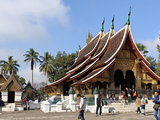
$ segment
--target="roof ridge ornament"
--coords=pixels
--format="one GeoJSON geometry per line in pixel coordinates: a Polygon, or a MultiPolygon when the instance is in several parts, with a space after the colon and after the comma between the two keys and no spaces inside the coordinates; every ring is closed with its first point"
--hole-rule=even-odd
{"type": "Polygon", "coordinates": [[[101,32],[104,32],[104,29],[105,17],[104,18],[101,25],[101,32]]]}
{"type": "Polygon", "coordinates": [[[114,20],[115,16],[113,15],[111,26],[111,29],[114,29],[114,20]]]}
{"type": "Polygon", "coordinates": [[[112,19],[110,31],[111,37],[114,33],[114,18],[115,18],[114,14],[112,19]]]}
{"type": "Polygon", "coordinates": [[[130,7],[130,11],[129,11],[127,20],[126,24],[129,25],[130,25],[130,21],[131,9],[131,5],[130,7]]]}

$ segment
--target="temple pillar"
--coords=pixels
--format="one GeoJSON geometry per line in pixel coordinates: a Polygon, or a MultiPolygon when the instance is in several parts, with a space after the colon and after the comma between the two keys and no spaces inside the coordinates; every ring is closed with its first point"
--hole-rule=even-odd
{"type": "Polygon", "coordinates": [[[79,94],[78,86],[74,87],[75,89],[75,94],[79,94]]]}
{"type": "Polygon", "coordinates": [[[141,86],[141,79],[142,78],[138,77],[135,79],[136,85],[135,89],[139,90],[142,89],[141,86]]]}
{"type": "Polygon", "coordinates": [[[87,89],[88,94],[91,95],[92,93],[92,85],[93,84],[89,83],[85,85],[87,89]]]}

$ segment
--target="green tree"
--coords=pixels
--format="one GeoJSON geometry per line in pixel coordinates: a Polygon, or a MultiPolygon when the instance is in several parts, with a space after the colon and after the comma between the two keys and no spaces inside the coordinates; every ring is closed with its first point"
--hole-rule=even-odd
{"type": "Polygon", "coordinates": [[[25,51],[28,53],[24,54],[25,58],[24,62],[29,63],[30,61],[30,65],[32,73],[32,86],[33,84],[33,75],[34,65],[36,68],[36,63],[39,62],[40,62],[39,55],[38,51],[37,53],[33,48],[30,48],[29,51],[25,51]]]}
{"type": "Polygon", "coordinates": [[[157,45],[158,57],[158,61],[160,64],[160,45],[157,45]]]}
{"type": "Polygon", "coordinates": [[[20,75],[15,75],[15,76],[20,84],[23,86],[24,85],[26,85],[26,81],[25,78],[18,76],[20,75]]]}
{"type": "Polygon", "coordinates": [[[150,63],[149,67],[152,71],[156,72],[157,62],[156,64],[156,59],[150,56],[146,56],[147,61],[150,63]]]}
{"type": "Polygon", "coordinates": [[[0,61],[0,65],[2,73],[6,75],[11,75],[12,72],[17,73],[18,72],[18,68],[21,66],[18,64],[18,61],[13,59],[13,56],[9,56],[7,61],[3,60],[0,61]]]}
{"type": "Polygon", "coordinates": [[[146,55],[148,52],[147,47],[144,45],[140,43],[136,43],[137,46],[140,52],[146,57],[146,55]]]}
{"type": "Polygon", "coordinates": [[[139,50],[144,56],[148,61],[150,64],[150,66],[149,66],[151,70],[155,72],[156,70],[157,65],[156,60],[156,59],[150,56],[147,56],[148,51],[146,46],[140,43],[136,43],[137,46],[139,50]]]}
{"type": "Polygon", "coordinates": [[[54,72],[49,73],[49,81],[51,82],[55,81],[59,79],[65,75],[69,68],[74,62],[76,57],[77,57],[77,53],[67,54],[65,53],[67,52],[58,52],[56,56],[52,61],[53,69],[54,67],[54,72]]]}
{"type": "Polygon", "coordinates": [[[46,53],[45,51],[44,56],[40,56],[41,60],[42,58],[41,62],[39,70],[40,68],[40,72],[42,72],[43,71],[46,76],[46,86],[48,82],[48,74],[52,73],[53,71],[54,73],[54,69],[52,63],[53,58],[47,51],[46,53]]]}
{"type": "Polygon", "coordinates": [[[158,61],[156,71],[157,75],[159,75],[160,77],[160,45],[157,45],[158,57],[158,61]]]}

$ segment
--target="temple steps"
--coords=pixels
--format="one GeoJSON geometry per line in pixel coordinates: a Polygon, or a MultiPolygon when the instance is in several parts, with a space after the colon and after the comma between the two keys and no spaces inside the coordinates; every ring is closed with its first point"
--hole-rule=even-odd
{"type": "MultiPolygon", "coordinates": [[[[135,111],[137,108],[135,103],[126,104],[122,103],[112,103],[104,107],[108,107],[112,113],[112,111],[115,112],[113,111],[120,112],[135,112],[135,111]]],[[[148,103],[147,105],[146,103],[146,109],[145,110],[146,112],[150,112],[153,111],[153,107],[154,103],[153,102],[149,100],[148,103]]]]}

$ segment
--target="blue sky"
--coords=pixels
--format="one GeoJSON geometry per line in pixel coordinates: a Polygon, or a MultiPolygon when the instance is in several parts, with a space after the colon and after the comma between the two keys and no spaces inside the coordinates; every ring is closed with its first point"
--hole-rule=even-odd
{"type": "MultiPolygon", "coordinates": [[[[32,79],[31,78],[30,66],[23,62],[24,59],[23,54],[31,48],[33,48],[42,55],[47,51],[54,55],[59,51],[65,51],[69,53],[75,52],[78,48],[79,44],[82,48],[85,44],[85,40],[89,31],[95,36],[100,30],[101,22],[105,16],[105,33],[109,30],[111,22],[113,15],[115,15],[115,31],[117,31],[122,27],[123,27],[127,19],[127,15],[131,6],[132,10],[131,17],[131,26],[133,35],[135,42],[145,44],[148,48],[150,55],[157,58],[158,54],[155,48],[156,44],[160,44],[160,42],[158,39],[158,35],[160,31],[160,13],[159,15],[160,7],[160,0],[154,0],[154,2],[150,0],[120,0],[122,1],[114,0],[51,0],[0,0],[0,59],[7,59],[7,57],[11,55],[14,56],[14,59],[18,60],[21,67],[19,73],[28,80],[32,79]]],[[[39,72],[37,67],[35,71],[35,78],[37,82],[45,80],[39,72]]]]}

